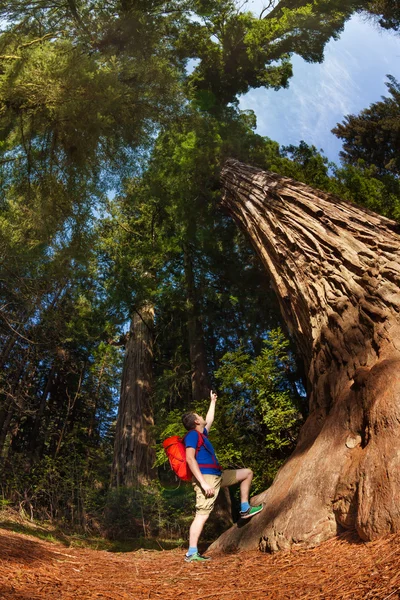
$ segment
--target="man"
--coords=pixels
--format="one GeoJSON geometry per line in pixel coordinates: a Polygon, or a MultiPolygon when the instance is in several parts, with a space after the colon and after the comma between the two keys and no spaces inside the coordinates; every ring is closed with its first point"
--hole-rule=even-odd
{"type": "Polygon", "coordinates": [[[196,514],[190,528],[189,541],[189,548],[184,560],[188,562],[197,561],[205,561],[211,559],[198,553],[197,544],[205,523],[214,507],[215,501],[221,487],[226,487],[240,482],[241,509],[240,518],[245,519],[250,518],[262,510],[263,505],[251,507],[249,503],[249,494],[253,473],[250,469],[226,470],[222,471],[217,459],[212,445],[208,439],[208,434],[214,419],[217,396],[211,389],[210,396],[210,405],[205,419],[196,413],[187,413],[181,418],[185,427],[189,432],[184,438],[186,449],[186,459],[189,467],[194,477],[193,485],[196,493],[196,514]],[[199,434],[203,436],[202,443],[199,449],[199,434]]]}

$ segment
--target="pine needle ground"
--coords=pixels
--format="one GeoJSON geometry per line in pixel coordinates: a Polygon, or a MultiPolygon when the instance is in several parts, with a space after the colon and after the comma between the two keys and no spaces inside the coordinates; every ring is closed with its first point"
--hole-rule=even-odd
{"type": "Polygon", "coordinates": [[[363,543],[351,534],[345,534],[312,549],[298,549],[273,555],[265,554],[256,551],[226,555],[214,555],[213,560],[206,564],[188,564],[183,561],[183,550],[140,551],[119,554],[80,548],[66,548],[62,544],[40,540],[15,532],[0,530],[0,598],[6,600],[88,600],[153,599],[173,600],[180,598],[187,600],[214,600],[219,598],[233,600],[299,599],[306,600],[379,600],[400,599],[400,533],[375,542],[363,543]]]}

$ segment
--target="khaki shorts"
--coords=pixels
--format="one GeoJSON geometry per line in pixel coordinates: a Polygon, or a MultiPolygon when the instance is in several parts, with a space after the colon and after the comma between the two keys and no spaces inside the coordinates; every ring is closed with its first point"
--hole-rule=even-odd
{"type": "Polygon", "coordinates": [[[208,474],[204,474],[204,478],[208,484],[215,488],[215,495],[211,497],[206,497],[200,485],[197,480],[193,480],[193,486],[196,493],[196,514],[201,514],[205,515],[210,513],[212,510],[221,487],[227,487],[238,483],[236,474],[236,470],[224,470],[221,476],[208,474]]]}

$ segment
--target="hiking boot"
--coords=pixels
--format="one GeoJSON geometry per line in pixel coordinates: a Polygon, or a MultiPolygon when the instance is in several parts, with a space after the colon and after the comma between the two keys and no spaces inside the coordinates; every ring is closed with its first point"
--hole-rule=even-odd
{"type": "Polygon", "coordinates": [[[243,512],[240,512],[240,518],[245,519],[251,518],[252,517],[262,511],[263,507],[263,504],[261,504],[257,506],[250,506],[250,508],[243,512]]]}
{"type": "Polygon", "coordinates": [[[196,562],[194,561],[204,562],[212,559],[210,558],[212,557],[207,557],[202,555],[197,552],[189,556],[185,555],[184,561],[185,560],[187,562],[196,562]]]}

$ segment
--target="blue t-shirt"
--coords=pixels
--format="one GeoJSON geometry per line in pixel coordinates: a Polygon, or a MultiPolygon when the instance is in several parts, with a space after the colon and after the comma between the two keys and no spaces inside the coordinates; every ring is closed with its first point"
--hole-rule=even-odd
{"type": "MultiPolygon", "coordinates": [[[[214,449],[208,438],[208,433],[206,429],[204,429],[203,434],[204,444],[202,444],[197,454],[196,459],[202,474],[221,475],[221,470],[213,467],[202,467],[202,465],[210,465],[214,464],[219,465],[214,449]]],[[[185,445],[187,447],[197,448],[200,434],[195,430],[191,430],[186,435],[184,439],[185,445]]]]}

